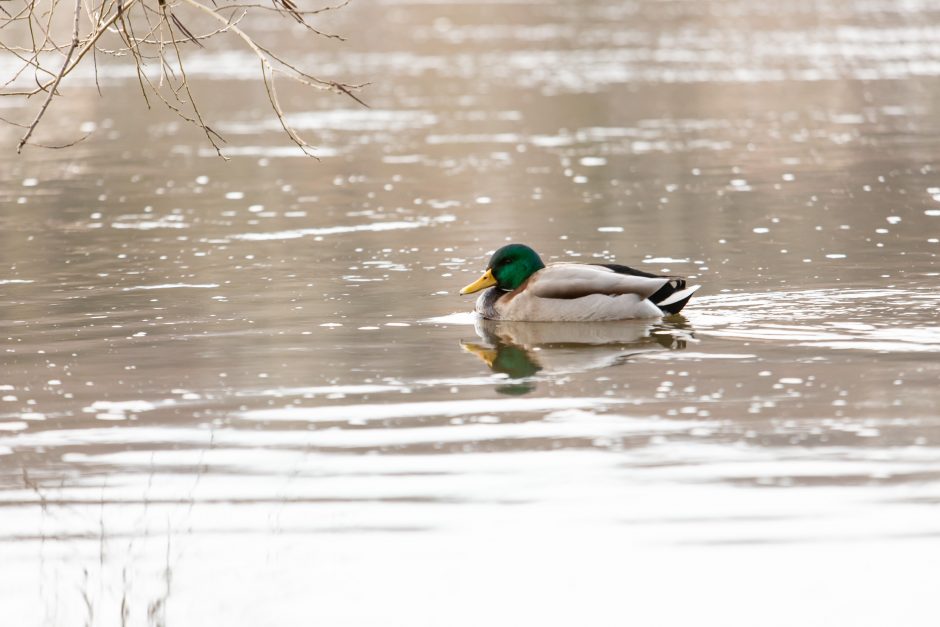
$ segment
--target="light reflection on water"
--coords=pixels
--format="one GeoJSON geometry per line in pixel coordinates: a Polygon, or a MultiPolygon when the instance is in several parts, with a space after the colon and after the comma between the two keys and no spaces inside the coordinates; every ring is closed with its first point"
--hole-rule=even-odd
{"type": "Polygon", "coordinates": [[[98,133],[70,151],[3,157],[0,264],[3,352],[0,390],[0,607],[18,625],[126,624],[469,624],[515,622],[557,624],[771,624],[928,625],[937,560],[940,471],[938,275],[937,103],[930,96],[937,69],[936,12],[930,4],[775,5],[772,17],[759,3],[388,3],[334,13],[339,30],[373,22],[378,33],[314,55],[326,75],[370,82],[367,110],[285,87],[283,99],[294,123],[321,144],[321,162],[297,158],[265,111],[264,95],[246,93],[241,56],[209,48],[191,70],[211,82],[205,97],[230,143],[226,165],[169,116],[141,118],[90,89],[56,102],[75,119],[103,119],[98,133]],[[615,262],[690,276],[705,286],[678,319],[597,325],[493,324],[473,318],[471,299],[455,295],[506,238],[527,241],[550,259],[615,262]]]}

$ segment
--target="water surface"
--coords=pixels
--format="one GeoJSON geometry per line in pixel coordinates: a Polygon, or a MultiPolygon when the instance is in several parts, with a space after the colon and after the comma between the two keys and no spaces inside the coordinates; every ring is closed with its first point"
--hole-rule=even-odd
{"type": "Polygon", "coordinates": [[[940,292],[940,163],[938,10],[929,3],[799,2],[768,7],[746,2],[385,2],[348,6],[325,22],[349,42],[281,43],[324,76],[372,84],[363,94],[369,110],[339,97],[282,87],[292,122],[318,146],[319,162],[301,156],[272,119],[247,52],[218,45],[194,53],[190,74],[226,143],[224,163],[198,133],[159,111],[145,112],[126,67],[103,65],[100,99],[90,76],[76,76],[45,131],[51,139],[73,137],[76,121],[97,123],[91,138],[66,151],[14,153],[15,129],[3,127],[0,234],[0,508],[0,606],[11,625],[464,625],[495,624],[934,625],[934,575],[940,565],[940,292]],[[490,252],[507,240],[525,241],[553,260],[624,263],[690,277],[705,286],[679,318],[598,325],[494,324],[476,320],[458,289],[478,276],[490,252]]]}

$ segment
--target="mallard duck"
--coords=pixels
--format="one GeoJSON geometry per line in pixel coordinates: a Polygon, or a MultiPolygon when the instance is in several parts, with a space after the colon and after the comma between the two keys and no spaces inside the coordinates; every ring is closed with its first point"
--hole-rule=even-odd
{"type": "Polygon", "coordinates": [[[499,249],[493,254],[482,277],[459,291],[461,295],[486,290],[477,299],[475,309],[484,318],[495,320],[534,321],[603,321],[658,317],[678,313],[700,286],[687,287],[685,279],[671,276],[659,276],[617,264],[552,263],[546,266],[533,248],[520,244],[510,244],[499,249]]]}

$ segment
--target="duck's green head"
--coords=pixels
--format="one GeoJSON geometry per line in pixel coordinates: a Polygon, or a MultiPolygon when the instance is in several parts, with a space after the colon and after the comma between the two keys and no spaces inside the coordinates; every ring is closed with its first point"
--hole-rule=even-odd
{"type": "Polygon", "coordinates": [[[524,283],[530,276],[545,266],[537,253],[530,247],[520,244],[510,244],[499,249],[494,253],[489,262],[485,273],[481,278],[460,290],[460,294],[468,294],[495,285],[501,290],[508,291],[514,290],[524,283]]]}

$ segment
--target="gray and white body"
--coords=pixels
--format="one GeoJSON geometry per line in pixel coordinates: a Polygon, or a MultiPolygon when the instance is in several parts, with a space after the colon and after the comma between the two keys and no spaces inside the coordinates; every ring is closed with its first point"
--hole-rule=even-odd
{"type": "Polygon", "coordinates": [[[498,320],[533,321],[601,321],[655,318],[678,312],[700,286],[686,287],[685,280],[677,277],[658,277],[622,266],[581,264],[563,262],[550,264],[534,273],[519,287],[508,292],[495,286],[487,289],[477,298],[475,309],[484,318],[498,320]]]}

